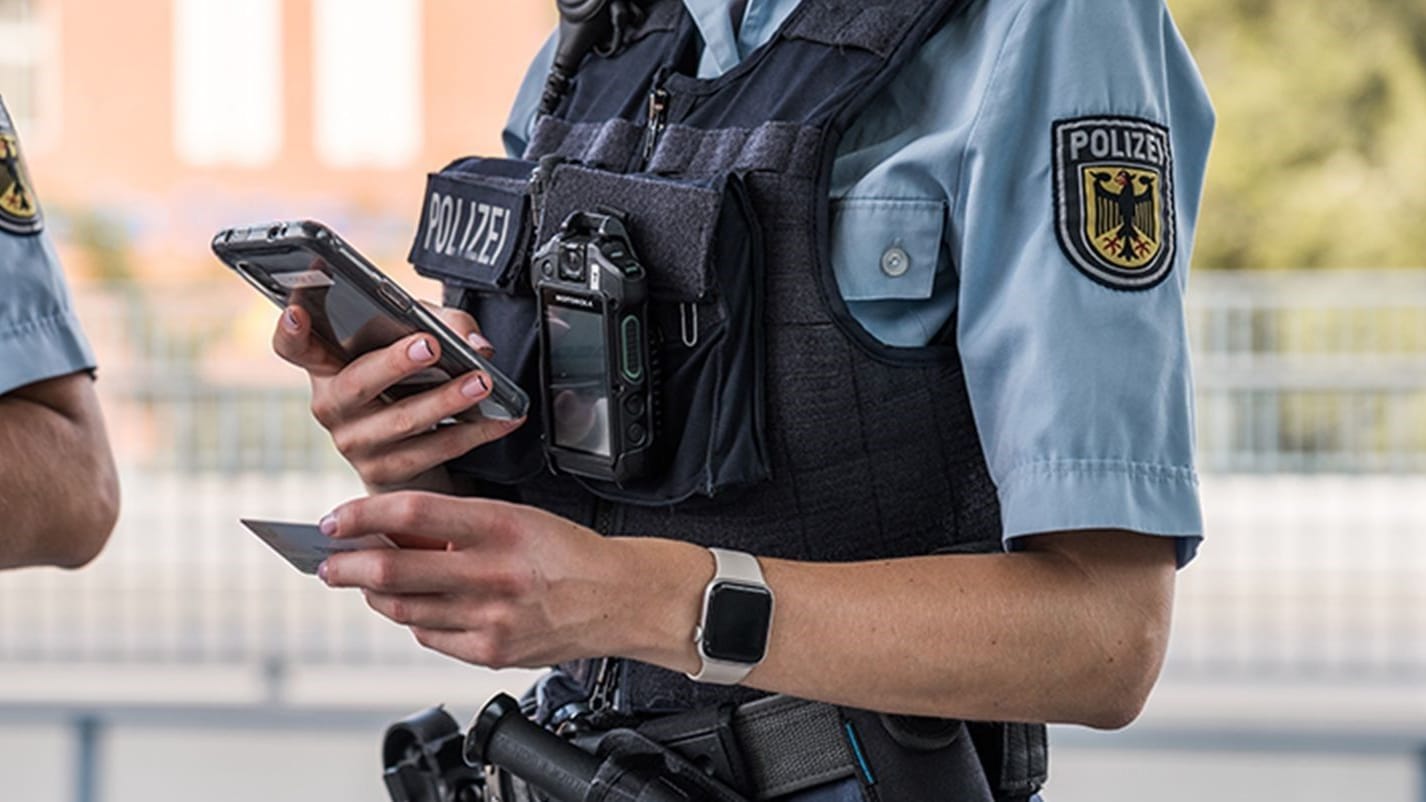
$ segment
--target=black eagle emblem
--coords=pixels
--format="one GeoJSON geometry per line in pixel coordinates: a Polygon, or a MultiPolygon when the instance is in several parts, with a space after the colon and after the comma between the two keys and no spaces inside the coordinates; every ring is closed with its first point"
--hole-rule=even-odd
{"type": "Polygon", "coordinates": [[[1157,241],[1156,221],[1157,215],[1154,200],[1154,177],[1140,175],[1137,182],[1143,190],[1136,189],[1135,182],[1125,169],[1115,174],[1105,171],[1093,171],[1096,209],[1096,237],[1101,239],[1107,251],[1118,251],[1118,255],[1127,261],[1140,258],[1154,247],[1152,243],[1157,241]]]}

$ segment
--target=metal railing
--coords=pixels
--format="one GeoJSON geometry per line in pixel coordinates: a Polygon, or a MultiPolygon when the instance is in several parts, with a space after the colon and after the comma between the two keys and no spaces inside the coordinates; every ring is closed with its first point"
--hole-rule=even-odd
{"type": "MultiPolygon", "coordinates": [[[[1285,672],[1305,675],[1426,677],[1426,521],[1426,396],[1426,272],[1200,274],[1194,277],[1189,317],[1195,343],[1204,503],[1211,537],[1197,566],[1183,575],[1170,671],[1184,674],[1285,672]]],[[[210,288],[86,293],[78,303],[101,359],[101,389],[124,470],[125,510],[110,549],[98,563],[80,574],[23,573],[0,580],[0,665],[50,661],[390,665],[427,659],[402,632],[282,566],[235,523],[240,516],[311,520],[361,489],[308,412],[308,392],[301,375],[267,350],[276,310],[225,283],[210,288]]]]}
{"type": "Polygon", "coordinates": [[[1188,306],[1198,395],[1199,468],[1202,473],[1358,473],[1426,471],[1426,271],[1300,271],[1289,273],[1201,273],[1193,277],[1188,306]]]}

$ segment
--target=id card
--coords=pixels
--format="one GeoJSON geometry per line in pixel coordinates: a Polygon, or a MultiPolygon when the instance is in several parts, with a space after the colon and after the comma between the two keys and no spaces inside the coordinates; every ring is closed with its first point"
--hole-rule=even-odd
{"type": "Polygon", "coordinates": [[[319,565],[332,554],[376,548],[396,548],[395,544],[384,535],[372,535],[348,539],[333,539],[324,535],[316,525],[242,519],[241,523],[300,571],[307,574],[315,574],[319,565]]]}

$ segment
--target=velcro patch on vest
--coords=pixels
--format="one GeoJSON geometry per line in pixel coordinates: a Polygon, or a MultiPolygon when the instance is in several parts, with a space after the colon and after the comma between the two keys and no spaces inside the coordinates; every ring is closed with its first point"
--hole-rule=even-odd
{"type": "Polygon", "coordinates": [[[464,285],[503,290],[515,279],[514,273],[520,262],[527,212],[527,195],[448,173],[429,174],[420,223],[409,257],[410,263],[436,277],[464,285]]]}
{"type": "Polygon", "coordinates": [[[1160,284],[1172,270],[1176,247],[1172,152],[1168,128],[1144,119],[1128,117],[1087,117],[1054,122],[1052,130],[1054,197],[1058,241],[1070,260],[1081,272],[1104,286],[1120,290],[1145,290],[1160,284]]]}
{"type": "Polygon", "coordinates": [[[24,235],[37,233],[43,229],[43,217],[21,154],[19,138],[4,107],[0,103],[0,230],[16,234],[24,235]]]}

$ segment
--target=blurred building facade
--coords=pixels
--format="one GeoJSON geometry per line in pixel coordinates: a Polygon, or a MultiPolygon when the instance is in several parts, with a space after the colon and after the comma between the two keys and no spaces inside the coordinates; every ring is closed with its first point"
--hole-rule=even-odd
{"type": "Polygon", "coordinates": [[[43,202],[56,222],[70,272],[81,277],[198,280],[215,273],[205,243],[219,227],[272,218],[323,217],[377,256],[397,257],[414,221],[425,175],[458,155],[500,153],[499,135],[520,77],[554,23],[553,3],[485,0],[129,0],[0,0],[0,90],[16,119],[43,202]],[[121,265],[94,252],[98,245],[126,252],[121,265]]]}

